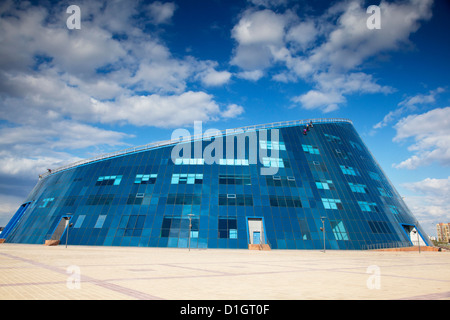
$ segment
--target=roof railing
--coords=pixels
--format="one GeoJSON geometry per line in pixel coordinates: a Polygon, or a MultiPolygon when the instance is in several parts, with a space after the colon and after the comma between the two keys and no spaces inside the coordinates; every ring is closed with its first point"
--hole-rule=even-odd
{"type": "MultiPolygon", "coordinates": [[[[144,145],[129,148],[113,152],[100,155],[90,158],[77,161],[57,168],[40,175],[40,178],[44,178],[52,174],[73,168],[82,165],[132,153],[139,152],[178,143],[187,139],[190,141],[202,140],[206,137],[210,137],[212,135],[199,134],[186,137],[182,140],[179,139],[175,140],[167,140],[155,142],[144,145]]],[[[315,119],[293,120],[258,125],[246,126],[232,129],[218,130],[224,135],[266,129],[270,129],[284,127],[304,125],[308,124],[344,122],[352,124],[351,120],[343,118],[313,118],[315,119]]]]}

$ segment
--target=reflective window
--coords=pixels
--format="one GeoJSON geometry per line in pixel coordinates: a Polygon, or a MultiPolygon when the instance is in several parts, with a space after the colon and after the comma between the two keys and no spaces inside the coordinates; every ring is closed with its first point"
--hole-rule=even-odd
{"type": "Polygon", "coordinates": [[[394,214],[399,214],[398,209],[395,205],[389,205],[390,211],[394,214]]]}
{"type": "Polygon", "coordinates": [[[141,236],[143,227],[144,227],[144,224],[146,217],[145,215],[124,215],[122,217],[119,225],[123,231],[124,236],[141,236]]]}
{"type": "Polygon", "coordinates": [[[252,206],[253,204],[253,200],[252,195],[221,194],[219,194],[219,205],[229,205],[235,206],[233,205],[240,206],[252,206]]]}
{"type": "Polygon", "coordinates": [[[160,236],[164,238],[170,237],[173,238],[198,238],[199,232],[199,220],[197,217],[193,217],[190,222],[189,217],[164,217],[163,220],[161,229],[160,236]],[[191,226],[189,225],[191,221],[191,226]]]}
{"type": "Polygon", "coordinates": [[[111,204],[112,200],[114,199],[114,195],[112,194],[108,194],[100,195],[102,194],[98,195],[90,195],[87,200],[86,203],[88,205],[107,205],[111,204]]]}
{"type": "Polygon", "coordinates": [[[321,199],[325,209],[335,209],[342,210],[343,208],[341,201],[342,200],[336,199],[323,198],[321,199]]]}
{"type": "Polygon", "coordinates": [[[266,167],[276,167],[283,168],[284,166],[284,164],[283,159],[279,158],[263,157],[263,166],[266,167]]]}
{"type": "Polygon", "coordinates": [[[381,176],[380,178],[379,174],[372,172],[368,172],[370,177],[375,180],[380,181],[381,181],[381,176]]]}
{"type": "Polygon", "coordinates": [[[350,189],[354,192],[361,193],[366,193],[367,191],[367,186],[362,184],[354,184],[349,182],[350,189]]]}
{"type": "Polygon", "coordinates": [[[42,200],[42,204],[38,207],[43,208],[49,207],[54,200],[54,198],[47,198],[42,200]]]}
{"type": "Polygon", "coordinates": [[[306,223],[305,219],[300,219],[299,221],[300,231],[302,236],[302,240],[311,240],[311,235],[308,226],[307,221],[306,223]]]}
{"type": "Polygon", "coordinates": [[[342,144],[342,142],[341,138],[338,137],[330,134],[325,134],[324,132],[324,136],[325,136],[327,141],[330,142],[339,143],[337,144],[342,144]]]}
{"type": "Polygon", "coordinates": [[[153,184],[156,182],[157,174],[137,174],[134,182],[136,184],[153,184]]]}
{"type": "Polygon", "coordinates": [[[343,222],[342,220],[331,220],[330,222],[332,230],[336,240],[349,240],[349,238],[343,222]]]}
{"type": "Polygon", "coordinates": [[[284,142],[272,141],[264,141],[260,140],[260,145],[261,149],[276,150],[280,150],[285,151],[286,149],[284,142]]]}
{"type": "Polygon", "coordinates": [[[249,160],[245,159],[219,159],[219,165],[223,165],[238,166],[248,166],[249,164],[249,160]]]}
{"type": "Polygon", "coordinates": [[[81,227],[84,220],[86,216],[85,215],[82,215],[78,216],[77,220],[73,227],[75,228],[79,228],[81,227]]]}
{"type": "Polygon", "coordinates": [[[105,221],[106,217],[106,215],[99,215],[95,225],[94,228],[102,228],[103,225],[105,221]]]}
{"type": "Polygon", "coordinates": [[[169,194],[166,202],[167,204],[182,205],[196,205],[201,203],[201,196],[197,194],[169,194]]]}
{"type": "Polygon", "coordinates": [[[176,158],[174,164],[177,165],[204,165],[204,159],[200,158],[194,158],[190,159],[186,158],[176,158]]]}
{"type": "Polygon", "coordinates": [[[391,197],[391,195],[389,195],[385,189],[378,187],[377,188],[381,196],[386,197],[391,197]]]}
{"type": "Polygon", "coordinates": [[[237,239],[237,222],[236,218],[219,218],[218,221],[218,237],[221,238],[237,239]]]}
{"type": "Polygon", "coordinates": [[[268,175],[270,176],[265,176],[267,186],[273,186],[292,187],[296,188],[295,177],[291,176],[274,176],[268,175]]]}
{"type": "Polygon", "coordinates": [[[202,184],[203,180],[203,174],[172,174],[171,184],[202,184]]]}
{"type": "Polygon", "coordinates": [[[234,185],[251,185],[251,182],[250,175],[243,174],[241,175],[219,175],[219,184],[224,184],[229,185],[227,184],[234,185]]]}
{"type": "Polygon", "coordinates": [[[344,165],[340,165],[340,167],[343,173],[348,175],[359,176],[359,173],[357,169],[355,168],[344,165]]]}
{"type": "Polygon", "coordinates": [[[303,207],[301,202],[300,197],[290,196],[271,196],[273,195],[269,196],[270,204],[271,206],[280,207],[295,207],[299,208],[303,207]]]}
{"type": "Polygon", "coordinates": [[[334,153],[337,158],[346,159],[348,159],[348,156],[346,152],[342,150],[338,149],[334,149],[334,153]]]}
{"type": "Polygon", "coordinates": [[[369,212],[378,212],[377,206],[376,203],[371,203],[364,201],[358,201],[358,203],[362,211],[369,212]]]}
{"type": "Polygon", "coordinates": [[[335,189],[332,180],[316,180],[315,183],[318,189],[329,190],[333,190],[335,189]]]}
{"type": "Polygon", "coordinates": [[[367,221],[372,232],[378,234],[388,234],[392,233],[392,231],[387,223],[383,221],[367,221]]]}
{"type": "Polygon", "coordinates": [[[362,151],[362,147],[357,143],[350,140],[349,142],[353,148],[358,149],[360,151],[362,151]]]}
{"type": "Polygon", "coordinates": [[[303,151],[311,154],[320,154],[319,149],[317,147],[309,145],[302,144],[303,151]]]}
{"type": "Polygon", "coordinates": [[[118,175],[116,176],[102,176],[97,179],[96,186],[113,185],[120,185],[121,179],[122,179],[122,175],[118,175]]]}

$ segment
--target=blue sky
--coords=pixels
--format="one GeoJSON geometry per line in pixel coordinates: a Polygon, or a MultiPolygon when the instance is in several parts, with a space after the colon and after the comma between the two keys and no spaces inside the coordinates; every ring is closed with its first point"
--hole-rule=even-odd
{"type": "Polygon", "coordinates": [[[441,0],[370,1],[210,0],[186,1],[126,1],[3,1],[0,5],[0,164],[0,225],[5,225],[36,183],[39,174],[68,163],[100,154],[169,138],[176,128],[192,129],[194,121],[202,121],[204,130],[211,128],[223,129],[288,120],[330,117],[349,118],[422,225],[430,235],[436,235],[435,223],[450,222],[450,118],[449,71],[450,41],[448,37],[450,4],[441,0]],[[66,10],[72,3],[80,7],[81,29],[68,29],[66,22],[72,16],[66,10]],[[371,5],[378,5],[380,29],[367,28],[367,21],[373,14],[366,9],[371,5]]]}

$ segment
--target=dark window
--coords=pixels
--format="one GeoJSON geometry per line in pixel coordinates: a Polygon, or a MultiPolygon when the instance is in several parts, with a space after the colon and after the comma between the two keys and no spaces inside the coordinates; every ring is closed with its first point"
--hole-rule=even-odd
{"type": "Polygon", "coordinates": [[[167,204],[180,205],[199,205],[201,202],[201,195],[193,194],[169,194],[166,202],[167,204]]]}
{"type": "Polygon", "coordinates": [[[219,218],[218,221],[218,237],[221,238],[237,239],[237,220],[234,218],[219,218]]]}
{"type": "Polygon", "coordinates": [[[219,184],[242,185],[251,185],[251,182],[250,175],[219,175],[219,184]]]}
{"type": "Polygon", "coordinates": [[[246,195],[226,194],[220,194],[219,197],[219,205],[227,205],[248,206],[253,206],[253,200],[252,195],[246,195]]]}
{"type": "Polygon", "coordinates": [[[272,206],[283,207],[302,207],[302,205],[301,201],[299,197],[291,196],[269,196],[270,205],[272,206]]]}
{"type": "Polygon", "coordinates": [[[199,228],[199,219],[194,216],[191,220],[191,226],[189,226],[189,218],[185,217],[181,218],[182,217],[164,217],[163,220],[161,230],[161,237],[172,237],[189,238],[189,229],[190,231],[190,238],[198,238],[199,228]]]}

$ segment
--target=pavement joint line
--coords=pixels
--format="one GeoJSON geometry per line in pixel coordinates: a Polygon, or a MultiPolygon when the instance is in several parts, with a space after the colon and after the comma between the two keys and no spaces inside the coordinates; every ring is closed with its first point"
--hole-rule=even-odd
{"type": "Polygon", "coordinates": [[[62,247],[49,247],[16,245],[0,245],[0,276],[1,299],[15,298],[20,299],[107,299],[186,299],[219,299],[224,297],[236,299],[260,298],[271,299],[363,299],[424,300],[450,300],[450,272],[448,268],[450,255],[445,253],[426,253],[421,255],[409,253],[342,252],[338,251],[324,254],[319,252],[274,250],[270,252],[211,250],[207,253],[193,250],[190,254],[184,251],[159,248],[73,247],[66,250],[62,247]],[[80,267],[81,284],[89,284],[79,291],[66,288],[64,279],[68,279],[68,268],[71,264],[80,267]],[[369,266],[378,266],[382,279],[382,290],[370,290],[368,280],[373,274],[367,271],[369,266]],[[261,285],[262,291],[254,295],[255,285],[261,285]],[[294,279],[303,283],[303,287],[292,283],[294,279]]]}
{"type": "MultiPolygon", "coordinates": [[[[81,276],[82,282],[88,282],[104,288],[124,294],[130,297],[142,300],[162,300],[161,298],[144,293],[139,291],[114,284],[99,280],[89,276],[81,276]]],[[[61,270],[60,268],[49,265],[29,259],[24,258],[16,256],[6,253],[0,253],[0,254],[9,258],[17,260],[31,264],[38,267],[59,273],[67,275],[66,270],[61,270]]]]}
{"type": "Polygon", "coordinates": [[[446,299],[450,298],[450,291],[446,292],[438,293],[434,293],[422,295],[408,297],[397,299],[398,300],[433,300],[446,299]]]}

